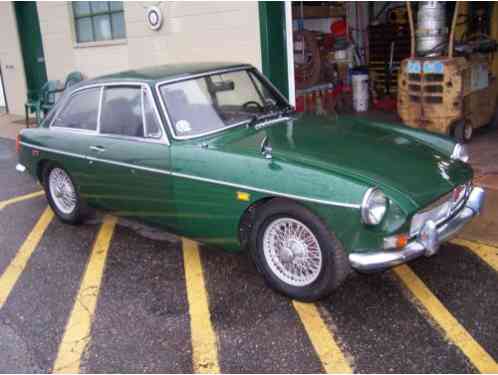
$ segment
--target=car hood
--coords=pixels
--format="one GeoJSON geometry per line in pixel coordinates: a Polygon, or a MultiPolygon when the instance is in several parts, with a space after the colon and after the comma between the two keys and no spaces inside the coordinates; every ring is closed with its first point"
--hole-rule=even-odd
{"type": "Polygon", "coordinates": [[[273,159],[304,165],[331,173],[338,173],[363,182],[370,186],[377,186],[383,189],[386,193],[401,194],[418,207],[424,207],[456,186],[464,183],[472,178],[472,170],[467,164],[452,160],[446,155],[410,136],[401,134],[393,128],[379,127],[351,117],[330,117],[303,115],[290,120],[277,123],[255,130],[256,134],[249,137],[224,137],[215,143],[226,151],[232,152],[255,151],[259,152],[261,141],[267,135],[272,147],[273,159]]]}

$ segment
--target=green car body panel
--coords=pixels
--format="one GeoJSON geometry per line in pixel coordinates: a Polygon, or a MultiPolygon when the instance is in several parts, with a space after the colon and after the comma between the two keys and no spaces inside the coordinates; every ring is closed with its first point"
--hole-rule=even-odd
{"type": "MultiPolygon", "coordinates": [[[[292,115],[262,126],[243,125],[191,140],[175,140],[167,124],[167,118],[157,105],[170,144],[59,130],[47,127],[48,120],[38,128],[24,130],[21,134],[20,162],[38,179],[44,161],[52,161],[63,165],[74,179],[82,197],[92,205],[115,211],[118,215],[132,216],[202,242],[232,251],[242,250],[239,232],[242,217],[252,205],[267,199],[281,197],[299,202],[323,220],[342,243],[347,252],[362,252],[381,248],[384,237],[394,234],[408,232],[411,216],[457,186],[472,180],[473,172],[469,165],[449,157],[456,143],[450,139],[403,126],[373,122],[353,117],[340,116],[292,115]],[[361,222],[360,207],[365,192],[372,187],[379,187],[389,199],[388,211],[381,224],[369,227],[361,222]],[[272,144],[272,159],[266,159],[259,150],[265,138],[272,144]],[[92,154],[88,145],[106,146],[105,160],[92,154]],[[241,200],[238,193],[246,193],[241,200]],[[32,148],[38,149],[34,156],[32,148]]],[[[235,66],[227,64],[191,64],[182,69],[169,67],[126,72],[97,79],[85,84],[131,81],[148,85],[156,97],[156,84],[165,80],[235,66]]],[[[248,68],[240,64],[234,67],[248,68]]]]}

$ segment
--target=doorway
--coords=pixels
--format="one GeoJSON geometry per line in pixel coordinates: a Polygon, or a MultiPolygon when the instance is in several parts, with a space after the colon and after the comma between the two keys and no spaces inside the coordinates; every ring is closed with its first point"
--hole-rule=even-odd
{"type": "Polygon", "coordinates": [[[8,112],[7,104],[6,99],[4,87],[2,72],[1,65],[0,63],[0,114],[3,113],[8,112]]]}

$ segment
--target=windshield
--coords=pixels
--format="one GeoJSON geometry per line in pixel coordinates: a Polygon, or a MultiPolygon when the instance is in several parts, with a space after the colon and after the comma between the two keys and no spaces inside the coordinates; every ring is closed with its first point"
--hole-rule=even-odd
{"type": "Polygon", "coordinates": [[[162,85],[160,91],[168,112],[174,134],[178,138],[188,138],[214,132],[251,121],[264,116],[278,113],[289,108],[288,104],[251,70],[242,70],[213,74],[162,85]]]}

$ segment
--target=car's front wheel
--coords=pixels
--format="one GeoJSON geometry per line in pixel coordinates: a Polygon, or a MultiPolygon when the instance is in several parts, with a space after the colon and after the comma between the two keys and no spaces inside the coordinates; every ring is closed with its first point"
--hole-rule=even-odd
{"type": "Polygon", "coordinates": [[[43,177],[43,182],[47,198],[50,205],[55,214],[64,222],[70,224],[77,224],[81,222],[83,218],[83,209],[81,200],[78,192],[72,179],[63,167],[53,164],[55,165],[47,165],[44,170],[43,177]]]}
{"type": "Polygon", "coordinates": [[[297,203],[281,200],[276,200],[265,205],[258,210],[251,235],[251,250],[255,263],[269,285],[276,290],[292,298],[303,301],[313,301],[326,296],[343,281],[350,269],[345,253],[340,243],[322,222],[308,210],[297,203]]]}

